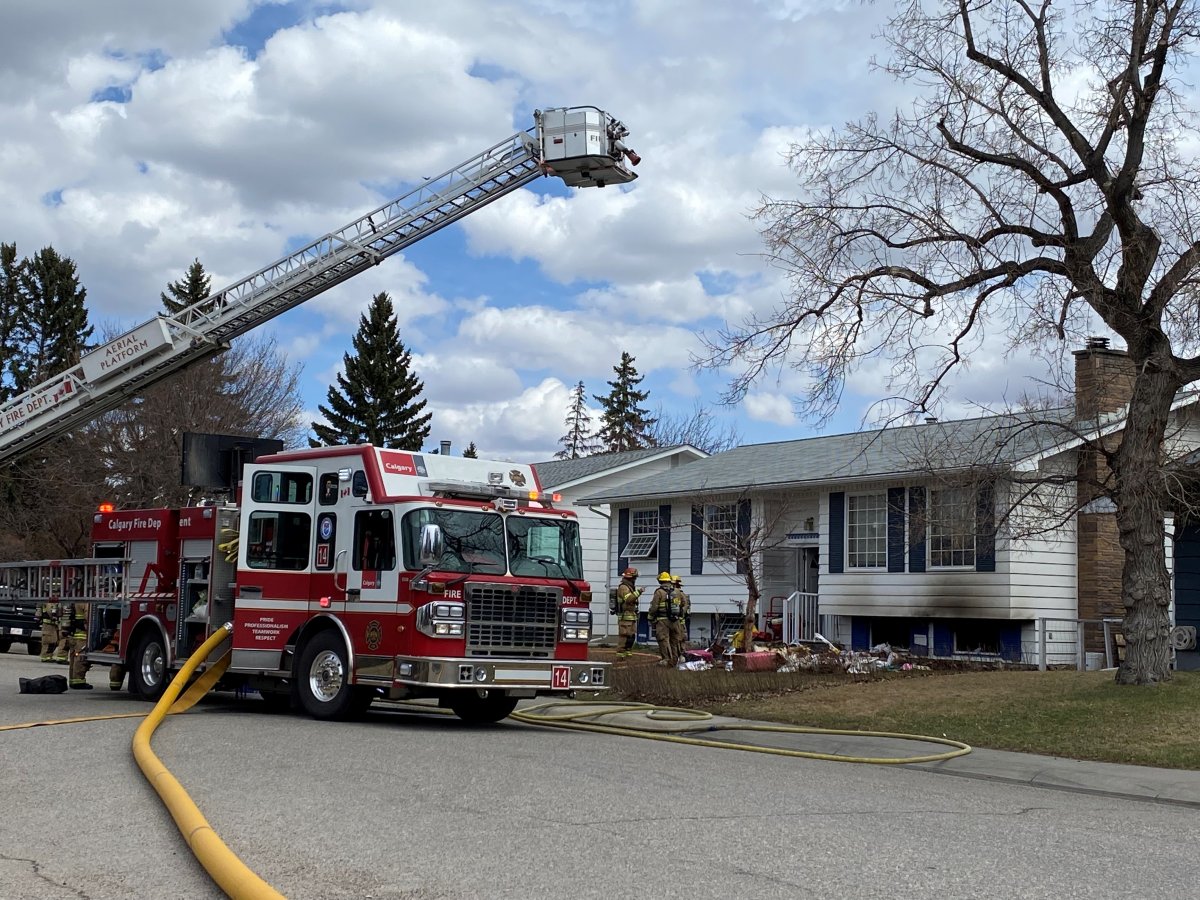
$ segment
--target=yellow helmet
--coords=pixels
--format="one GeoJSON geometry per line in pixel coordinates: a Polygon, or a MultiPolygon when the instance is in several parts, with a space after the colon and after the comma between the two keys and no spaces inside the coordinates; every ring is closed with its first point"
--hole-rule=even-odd
{"type": "Polygon", "coordinates": [[[664,571],[659,574],[656,581],[663,582],[670,582],[673,580],[670,573],[664,571]]]}

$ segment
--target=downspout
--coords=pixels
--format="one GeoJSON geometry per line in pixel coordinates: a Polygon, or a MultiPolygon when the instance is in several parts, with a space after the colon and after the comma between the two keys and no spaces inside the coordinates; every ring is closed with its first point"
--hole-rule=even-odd
{"type": "MultiPolygon", "coordinates": [[[[612,615],[609,611],[608,600],[608,580],[613,569],[612,564],[613,559],[612,554],[611,513],[600,509],[593,505],[587,505],[588,510],[607,520],[605,545],[606,546],[605,583],[603,595],[603,606],[605,621],[605,629],[604,642],[608,642],[613,638],[615,633],[612,627],[614,623],[612,615]]],[[[593,589],[593,598],[597,595],[593,589]]]]}

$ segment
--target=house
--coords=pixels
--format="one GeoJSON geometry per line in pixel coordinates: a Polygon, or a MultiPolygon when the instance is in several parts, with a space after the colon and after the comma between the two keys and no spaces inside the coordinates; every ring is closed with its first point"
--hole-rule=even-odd
{"type": "MultiPolygon", "coordinates": [[[[553,460],[533,464],[542,490],[562,494],[560,504],[569,508],[584,494],[615,489],[626,482],[669,472],[681,466],[708,457],[707,453],[689,445],[658,447],[612,453],[599,453],[575,459],[553,460]]],[[[594,599],[592,605],[594,634],[616,636],[616,619],[609,614],[607,600],[609,589],[617,586],[622,568],[615,570],[609,539],[609,510],[607,504],[588,504],[574,507],[579,518],[585,578],[591,585],[594,599]]],[[[653,560],[644,566],[641,582],[649,585],[658,571],[648,572],[653,566],[653,560]]]]}
{"type": "MultiPolygon", "coordinates": [[[[611,505],[609,575],[641,560],[645,547],[636,537],[658,528],[656,565],[681,575],[692,601],[691,641],[704,642],[738,622],[747,596],[746,568],[737,566],[738,540],[748,547],[761,595],[759,622],[793,638],[817,632],[860,650],[883,643],[938,657],[965,655],[1054,662],[1072,661],[1079,650],[1080,620],[1084,620],[1086,649],[1103,650],[1103,619],[1121,618],[1120,579],[1123,561],[1111,503],[1097,494],[1096,478],[1104,474],[1100,453],[1083,437],[1118,433],[1133,377],[1127,355],[1095,338],[1076,355],[1075,408],[924,424],[739,447],[664,473],[581,495],[576,503],[611,505]]],[[[1200,446],[1200,420],[1194,395],[1176,401],[1171,448],[1180,454],[1200,446]]],[[[1200,529],[1191,529],[1191,550],[1174,549],[1189,561],[1188,614],[1200,621],[1200,529]]]]}

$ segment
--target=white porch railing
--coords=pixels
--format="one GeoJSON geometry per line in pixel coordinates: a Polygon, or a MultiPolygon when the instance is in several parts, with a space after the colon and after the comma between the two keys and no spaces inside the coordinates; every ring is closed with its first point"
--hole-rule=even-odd
{"type": "Polygon", "coordinates": [[[818,595],[814,593],[804,593],[797,591],[784,599],[782,611],[782,639],[784,643],[790,644],[798,641],[813,640],[818,627],[818,595]]]}

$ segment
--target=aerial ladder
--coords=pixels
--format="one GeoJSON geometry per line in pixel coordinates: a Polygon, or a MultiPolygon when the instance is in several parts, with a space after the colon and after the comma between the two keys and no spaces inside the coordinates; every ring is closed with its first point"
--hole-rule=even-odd
{"type": "Polygon", "coordinates": [[[28,452],[109,410],[184,367],[228,349],[231,340],[361,272],[537,178],[552,175],[575,187],[617,185],[631,182],[637,177],[630,167],[641,160],[623,141],[629,132],[622,122],[594,106],[534,110],[534,127],[515,134],[367,214],[173,315],[160,315],[82,356],[78,364],[0,406],[0,462],[28,452]]]}

